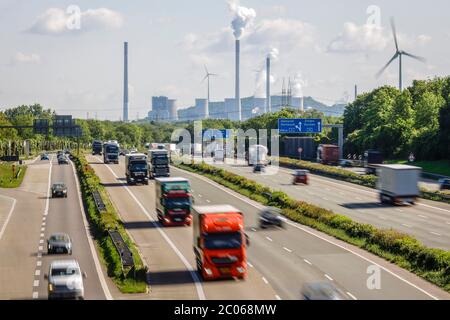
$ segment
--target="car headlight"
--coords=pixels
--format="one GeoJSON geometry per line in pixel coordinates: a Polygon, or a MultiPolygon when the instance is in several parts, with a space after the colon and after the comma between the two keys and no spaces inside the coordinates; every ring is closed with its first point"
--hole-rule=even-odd
{"type": "Polygon", "coordinates": [[[63,190],[63,193],[67,193],[67,190],[63,190]]]}
{"type": "Polygon", "coordinates": [[[242,267],[237,267],[236,270],[240,273],[244,273],[245,271],[246,270],[242,267]]]}
{"type": "Polygon", "coordinates": [[[51,291],[49,292],[53,291],[53,286],[50,282],[48,285],[48,291],[51,291]]]}

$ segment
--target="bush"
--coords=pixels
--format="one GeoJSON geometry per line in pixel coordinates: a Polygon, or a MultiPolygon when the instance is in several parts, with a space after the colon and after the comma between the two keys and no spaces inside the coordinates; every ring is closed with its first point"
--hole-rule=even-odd
{"type": "Polygon", "coordinates": [[[189,165],[179,165],[180,168],[207,175],[211,179],[264,204],[281,208],[284,215],[295,221],[328,233],[336,237],[365,249],[399,265],[450,291],[450,252],[438,249],[433,249],[426,247],[413,237],[394,230],[384,230],[378,229],[371,225],[356,222],[347,217],[336,214],[331,211],[317,206],[293,199],[283,192],[270,189],[244,177],[208,165],[204,163],[198,164],[193,163],[189,165]]]}

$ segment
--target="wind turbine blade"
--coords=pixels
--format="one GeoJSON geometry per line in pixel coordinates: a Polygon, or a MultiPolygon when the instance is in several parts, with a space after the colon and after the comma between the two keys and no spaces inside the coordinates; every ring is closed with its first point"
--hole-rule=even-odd
{"type": "Polygon", "coordinates": [[[426,59],[422,57],[411,54],[406,52],[402,52],[402,54],[403,54],[417,60],[422,62],[425,63],[426,61],[426,59]]]}
{"type": "Polygon", "coordinates": [[[397,35],[395,23],[395,21],[393,17],[391,17],[390,24],[391,22],[391,27],[395,43],[395,46],[398,53],[399,49],[397,35]]]}
{"type": "Polygon", "coordinates": [[[388,67],[399,55],[399,53],[396,53],[382,69],[376,74],[376,78],[379,78],[381,75],[388,67]]]}
{"type": "Polygon", "coordinates": [[[216,74],[211,73],[211,74],[208,75],[210,76],[218,76],[220,75],[216,74]]]}
{"type": "Polygon", "coordinates": [[[207,76],[209,73],[206,65],[204,65],[204,66],[207,76]]]}
{"type": "Polygon", "coordinates": [[[209,74],[207,74],[203,79],[201,82],[203,83],[209,76],[209,74]]]}

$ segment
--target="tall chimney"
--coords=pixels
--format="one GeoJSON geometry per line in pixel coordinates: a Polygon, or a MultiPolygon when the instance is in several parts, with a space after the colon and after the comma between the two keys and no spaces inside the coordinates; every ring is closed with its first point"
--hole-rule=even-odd
{"type": "Polygon", "coordinates": [[[236,64],[235,62],[236,69],[235,74],[236,72],[235,87],[235,98],[236,108],[238,113],[239,121],[243,120],[242,119],[241,107],[240,94],[240,41],[238,38],[236,41],[236,64]]]}
{"type": "Polygon", "coordinates": [[[300,111],[303,112],[304,112],[304,97],[302,94],[302,97],[300,99],[300,111]]]}
{"type": "Polygon", "coordinates": [[[266,61],[266,106],[264,112],[264,113],[269,112],[270,114],[271,110],[271,105],[270,80],[271,70],[270,72],[271,67],[271,63],[270,56],[267,56],[266,61]]]}
{"type": "Polygon", "coordinates": [[[355,85],[355,101],[357,99],[358,93],[358,87],[359,86],[355,85]]]}
{"type": "Polygon", "coordinates": [[[123,99],[124,97],[123,104],[123,121],[127,122],[128,120],[128,106],[129,102],[128,95],[128,42],[124,42],[124,94],[123,99]]]}

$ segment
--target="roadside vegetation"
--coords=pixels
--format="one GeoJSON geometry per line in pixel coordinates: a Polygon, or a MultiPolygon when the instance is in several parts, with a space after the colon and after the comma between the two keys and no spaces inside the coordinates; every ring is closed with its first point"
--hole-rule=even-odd
{"type": "Polygon", "coordinates": [[[83,202],[88,219],[91,226],[91,230],[100,252],[103,261],[107,267],[108,276],[112,278],[114,282],[122,293],[144,293],[148,291],[146,276],[147,271],[140,256],[138,249],[127,233],[120,218],[109,197],[105,188],[101,185],[100,180],[83,155],[73,157],[79,179],[83,202]],[[121,259],[108,233],[108,230],[117,230],[120,234],[132,252],[135,266],[132,270],[122,271],[121,259]],[[99,212],[92,194],[95,190],[99,192],[103,201],[106,206],[106,211],[99,212]]]}
{"type": "Polygon", "coordinates": [[[450,292],[450,252],[438,249],[428,248],[416,239],[410,236],[391,229],[387,230],[376,228],[370,225],[356,222],[347,217],[305,202],[292,199],[285,193],[271,189],[246,178],[203,163],[199,164],[191,163],[190,165],[181,164],[176,167],[203,175],[212,180],[260,203],[280,208],[285,216],[292,220],[323,232],[373,253],[412,272],[449,292],[450,292]]]}
{"type": "MultiPolygon", "coordinates": [[[[435,161],[417,161],[412,164],[412,165],[417,166],[422,168],[424,172],[435,174],[439,175],[450,176],[450,160],[437,160],[435,161]]],[[[392,164],[408,164],[410,163],[406,160],[389,160],[385,163],[392,164]]]]}
{"type": "Polygon", "coordinates": [[[16,165],[15,172],[13,176],[12,166],[11,164],[5,163],[0,163],[0,188],[16,188],[20,186],[22,182],[26,172],[27,167],[23,165],[22,166],[16,165]]]}

